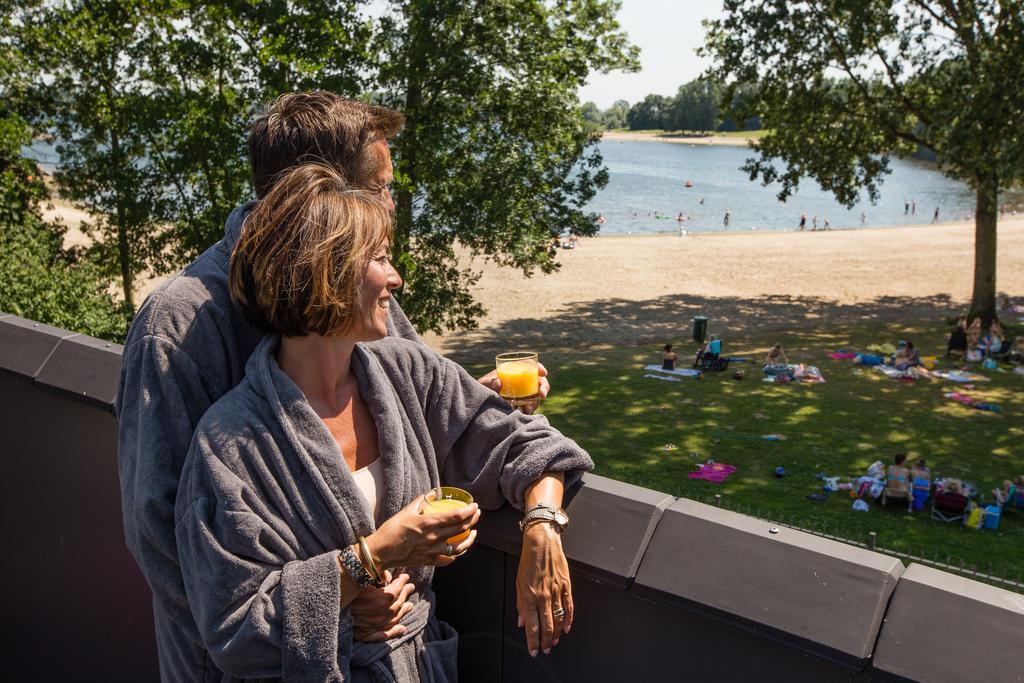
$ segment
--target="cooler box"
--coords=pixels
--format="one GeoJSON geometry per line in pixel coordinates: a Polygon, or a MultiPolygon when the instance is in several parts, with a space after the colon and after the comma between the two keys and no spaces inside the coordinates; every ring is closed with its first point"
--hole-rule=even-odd
{"type": "Polygon", "coordinates": [[[990,505],[985,508],[985,516],[983,528],[993,530],[998,529],[1000,520],[1001,510],[1000,508],[994,505],[990,505]]]}

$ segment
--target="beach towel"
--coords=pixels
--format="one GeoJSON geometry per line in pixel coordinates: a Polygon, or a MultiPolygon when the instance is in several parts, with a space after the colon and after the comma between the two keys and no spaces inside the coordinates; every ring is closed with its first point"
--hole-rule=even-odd
{"type": "Polygon", "coordinates": [[[884,363],[882,356],[869,354],[856,354],[855,359],[855,363],[866,366],[877,366],[884,363]]]}
{"type": "Polygon", "coordinates": [[[852,359],[856,358],[857,354],[853,352],[843,351],[836,351],[828,354],[829,358],[837,360],[843,360],[852,359]]]}
{"type": "Polygon", "coordinates": [[[962,383],[981,381],[990,381],[990,378],[976,373],[964,371],[933,371],[932,376],[955,382],[962,383]]]}
{"type": "Polygon", "coordinates": [[[684,377],[692,377],[702,374],[701,371],[691,368],[677,368],[673,370],[666,370],[660,365],[651,364],[644,366],[644,370],[661,373],[684,377]]]}
{"type": "Polygon", "coordinates": [[[899,370],[891,366],[882,364],[874,366],[875,370],[884,374],[889,378],[898,379],[915,379],[915,375],[907,370],[899,370]]]}
{"type": "Polygon", "coordinates": [[[689,473],[688,477],[692,479],[701,479],[715,483],[720,483],[730,476],[737,468],[731,465],[710,462],[698,465],[698,471],[689,473]]]}
{"type": "Polygon", "coordinates": [[[650,378],[663,381],[672,382],[681,382],[682,380],[678,378],[664,375],[660,375],[651,373],[645,373],[642,377],[650,378]]]}

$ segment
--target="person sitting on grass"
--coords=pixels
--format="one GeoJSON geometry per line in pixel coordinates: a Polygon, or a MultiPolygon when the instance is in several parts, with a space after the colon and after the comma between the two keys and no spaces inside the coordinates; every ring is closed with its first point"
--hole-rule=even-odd
{"type": "Polygon", "coordinates": [[[923,510],[929,494],[931,486],[931,474],[924,458],[917,458],[911,466],[910,475],[910,479],[912,486],[912,510],[923,510]]]}
{"type": "Polygon", "coordinates": [[[947,352],[947,357],[951,356],[955,354],[961,356],[965,355],[968,348],[967,325],[967,319],[965,315],[960,315],[956,325],[948,337],[947,352]]]}
{"type": "Polygon", "coordinates": [[[1004,480],[1001,488],[993,489],[993,494],[996,500],[998,506],[1002,507],[1008,503],[1012,506],[1019,492],[1024,492],[1024,475],[1019,475],[1012,481],[1008,480],[1004,480]]]}
{"type": "Polygon", "coordinates": [[[894,456],[894,464],[887,469],[885,488],[882,493],[881,504],[884,506],[889,498],[905,499],[907,503],[907,512],[911,511],[912,499],[910,481],[910,472],[905,465],[906,459],[906,453],[899,453],[894,456]]]}
{"type": "Polygon", "coordinates": [[[662,369],[665,370],[671,371],[675,369],[675,363],[677,359],[677,355],[672,351],[673,345],[671,344],[666,344],[663,348],[663,360],[662,369]]]}
{"type": "Polygon", "coordinates": [[[921,361],[920,356],[913,343],[914,342],[908,341],[905,346],[896,353],[893,360],[893,364],[896,369],[900,371],[905,371],[911,368],[916,368],[921,365],[921,361]]]}
{"type": "Polygon", "coordinates": [[[981,360],[983,353],[979,348],[979,342],[982,336],[982,328],[981,317],[976,317],[968,325],[966,334],[967,338],[967,352],[965,356],[967,360],[981,360]]]}
{"type": "Polygon", "coordinates": [[[781,344],[776,343],[769,352],[766,358],[766,365],[770,366],[781,365],[788,365],[788,359],[781,345],[781,344]]]}

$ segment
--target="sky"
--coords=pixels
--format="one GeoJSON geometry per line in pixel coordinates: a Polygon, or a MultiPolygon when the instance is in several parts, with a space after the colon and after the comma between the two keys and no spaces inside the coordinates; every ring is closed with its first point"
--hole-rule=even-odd
{"type": "Polygon", "coordinates": [[[622,0],[622,6],[618,14],[619,23],[627,33],[632,43],[640,48],[641,71],[634,73],[613,72],[608,74],[592,73],[587,83],[579,92],[580,102],[593,101],[600,109],[606,109],[618,99],[624,99],[633,104],[651,93],[666,95],[673,95],[680,85],[695,78],[708,66],[708,62],[695,54],[696,48],[703,44],[704,32],[700,22],[706,18],[719,18],[722,13],[720,0],[622,0]]]}

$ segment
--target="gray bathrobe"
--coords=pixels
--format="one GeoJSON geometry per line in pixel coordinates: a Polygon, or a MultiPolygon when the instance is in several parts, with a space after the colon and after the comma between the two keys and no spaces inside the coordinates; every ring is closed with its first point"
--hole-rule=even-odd
{"type": "MultiPolygon", "coordinates": [[[[185,464],[175,509],[177,547],[189,603],[204,645],[225,680],[280,677],[297,681],[450,681],[455,679],[456,635],[433,617],[432,567],[409,567],[416,607],[403,622],[409,628],[404,636],[384,644],[353,643],[350,610],[340,608],[339,549],[374,531],[372,515],[328,430],[295,384],[278,367],[275,356],[280,339],[269,335],[249,358],[244,381],[215,404],[200,420],[185,464]]],[[[549,426],[546,418],[518,413],[456,366],[418,343],[392,338],[356,347],[351,364],[363,398],[376,423],[385,476],[381,515],[386,519],[439,482],[468,489],[483,508],[499,507],[506,499],[522,509],[526,488],[546,471],[564,471],[569,485],[594,464],[581,448],[549,426]]]]}

